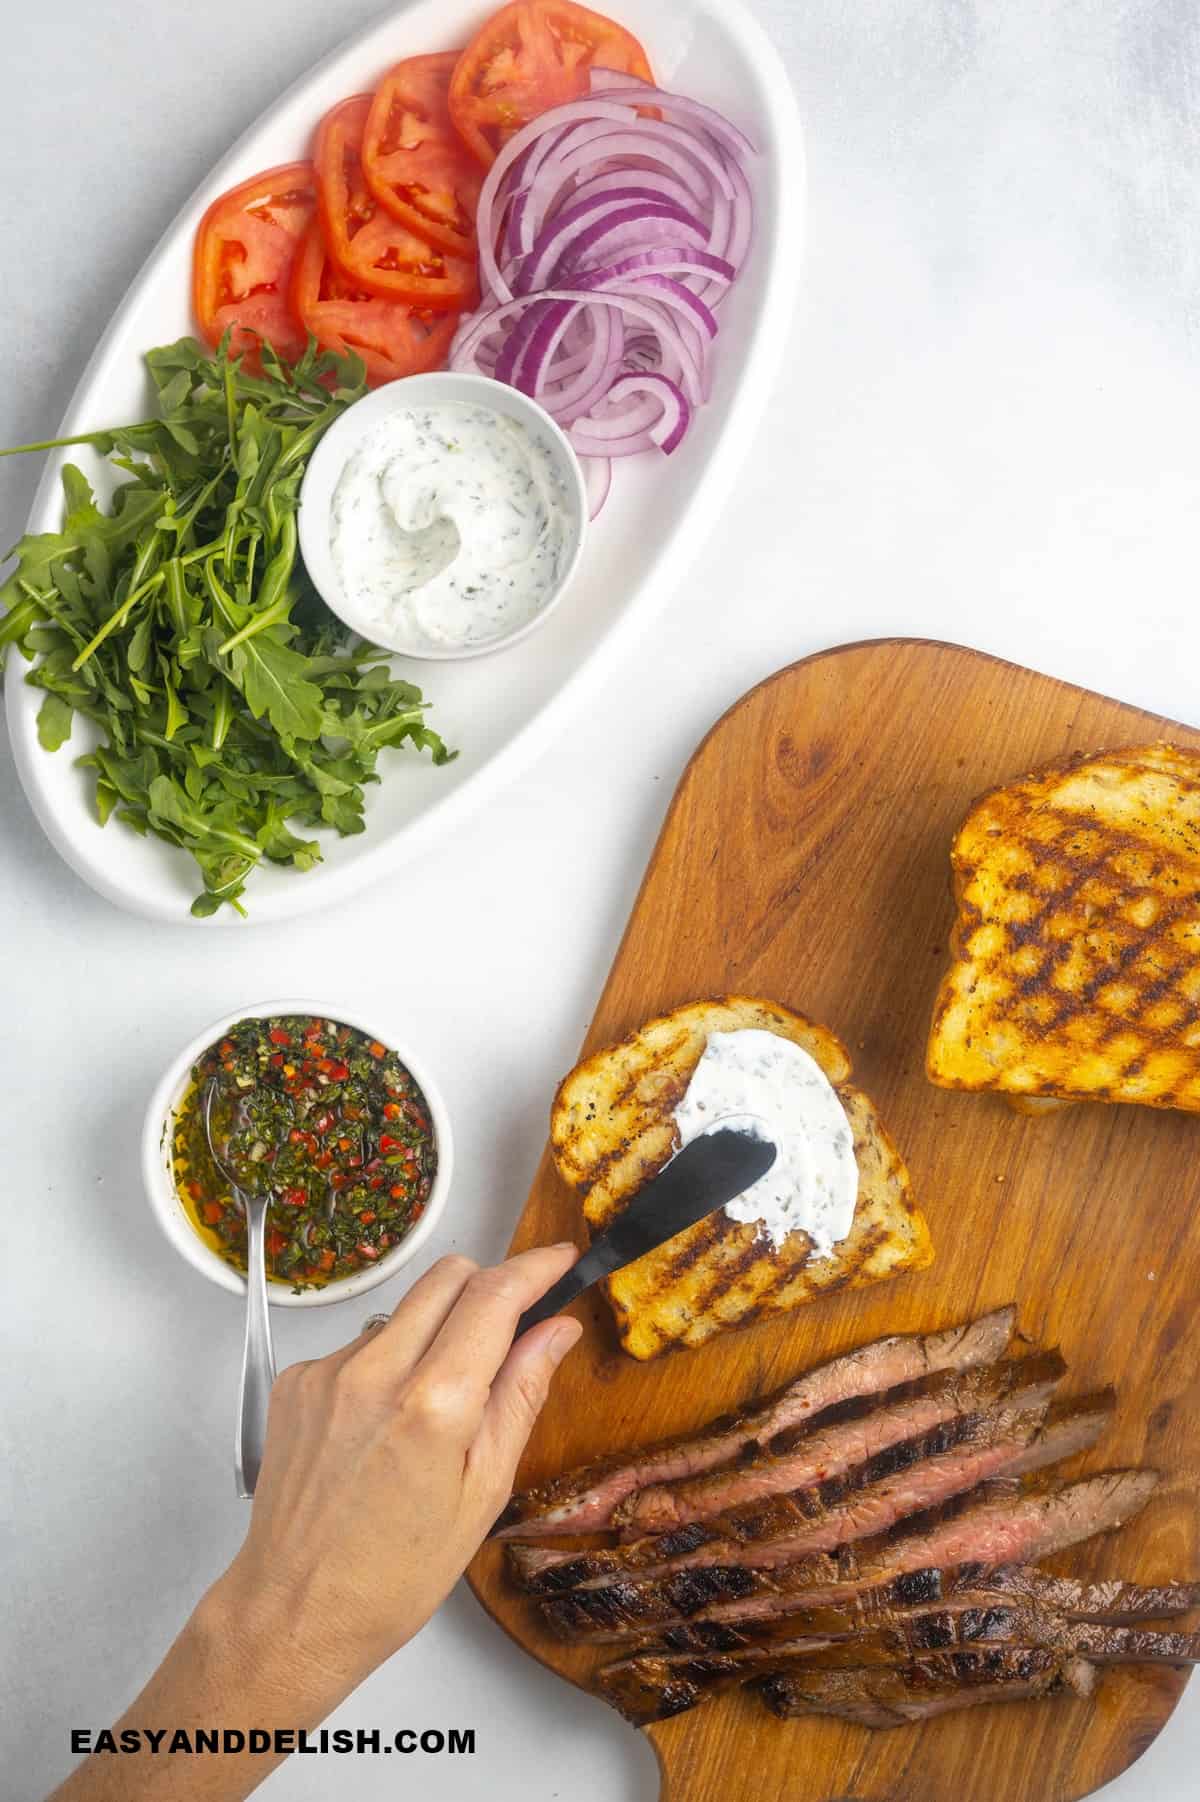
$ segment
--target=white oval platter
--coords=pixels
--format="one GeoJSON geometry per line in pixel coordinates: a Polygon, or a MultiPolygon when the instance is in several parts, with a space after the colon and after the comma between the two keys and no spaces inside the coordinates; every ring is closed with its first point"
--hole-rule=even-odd
{"type": "MultiPolygon", "coordinates": [[[[737,0],[611,0],[610,11],[643,41],[660,82],[725,111],[756,143],[756,237],[743,274],[721,314],[712,398],[675,456],[644,455],[616,466],[611,497],[590,535],[587,554],[561,610],[531,639],[486,659],[434,666],[397,660],[397,667],[424,689],[432,723],[461,755],[439,770],[410,751],[383,757],[380,784],[369,790],[366,833],[347,839],[321,834],[325,863],[307,874],[269,866],[255,873],[246,897],[250,922],[261,924],[321,908],[396,870],[437,834],[449,831],[502,782],[511,781],[568,721],[638,629],[669,599],[710,529],[756,434],[796,311],[803,233],[805,152],[790,81],[762,29],[737,0]]],[[[217,194],[260,169],[303,156],[320,115],[340,98],[370,88],[390,64],[407,55],[456,46],[494,9],[484,0],[414,0],[339,48],[280,98],[215,168],[169,227],[114,316],[81,378],[60,431],[64,436],[146,416],[149,402],[141,355],[192,330],[189,306],[191,243],[200,214],[217,194]]],[[[192,860],[182,851],[94,817],[88,778],[73,763],[83,744],[83,726],[57,754],[42,751],[35,732],[40,693],[23,682],[26,662],[13,653],[7,673],[7,716],[19,776],[42,827],[67,863],[108,901],[153,920],[197,926],[238,921],[231,909],[209,922],[194,921],[188,911],[197,887],[192,860]]],[[[29,520],[31,533],[60,528],[60,463],[70,454],[100,488],[101,459],[79,448],[49,457],[29,520]]]]}

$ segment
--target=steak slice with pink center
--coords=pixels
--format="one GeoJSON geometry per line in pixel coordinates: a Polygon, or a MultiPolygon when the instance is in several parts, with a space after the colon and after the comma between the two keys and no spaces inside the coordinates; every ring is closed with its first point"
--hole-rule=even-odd
{"type": "Polygon", "coordinates": [[[680,1652],[727,1652],[753,1645],[772,1644],[803,1637],[846,1638],[921,1610],[1001,1603],[1028,1603],[1068,1620],[1110,1625],[1134,1625],[1165,1620],[1200,1610],[1200,1584],[1141,1585],[1112,1580],[1089,1583],[1074,1578],[1058,1577],[1031,1565],[1009,1566],[994,1570],[972,1563],[906,1574],[861,1591],[840,1607],[788,1607],[787,1611],[744,1621],[694,1620],[663,1629],[661,1640],[668,1650],[680,1652]]]}
{"type": "Polygon", "coordinates": [[[1065,1373],[1066,1364],[1057,1350],[961,1372],[940,1372],[879,1398],[847,1404],[808,1430],[774,1442],[775,1447],[729,1469],[637,1492],[618,1507],[613,1517],[627,1532],[658,1533],[721,1513],[730,1508],[837,1476],[893,1445],[931,1429],[952,1418],[995,1406],[1016,1395],[1048,1398],[1065,1373]]]}
{"type": "Polygon", "coordinates": [[[830,1408],[859,1397],[878,1395],[937,1371],[964,1370],[994,1362],[1004,1355],[1014,1332],[1016,1309],[1012,1304],[969,1323],[926,1335],[899,1335],[872,1342],[806,1372],[765,1399],[754,1401],[696,1431],[581,1466],[513,1495],[492,1530],[499,1537],[583,1534],[607,1527],[618,1504],[636,1490],[679,1478],[694,1476],[753,1452],[780,1434],[806,1426],[830,1408]]]}
{"type": "Polygon", "coordinates": [[[944,1567],[973,1563],[989,1569],[1034,1562],[1123,1524],[1143,1509],[1159,1480],[1152,1470],[1120,1470],[1024,1493],[986,1495],[909,1522],[904,1530],[863,1544],[844,1546],[835,1555],[819,1554],[776,1569],[755,1568],[744,1551],[735,1562],[684,1571],[649,1580],[625,1580],[592,1589],[578,1589],[543,1603],[540,1611],[548,1627],[565,1639],[607,1642],[699,1621],[749,1622],[801,1608],[839,1607],[869,1588],[944,1567]]]}
{"type": "Polygon", "coordinates": [[[930,1431],[890,1447],[837,1478],[730,1510],[720,1515],[630,1544],[582,1552],[537,1546],[509,1545],[509,1561],[522,1586],[534,1593],[550,1594],[578,1586],[594,1587],[620,1577],[652,1576],[693,1566],[731,1562],[747,1547],[747,1562],[766,1568],[863,1537],[884,1533],[902,1519],[935,1506],[992,1478],[1027,1472],[1062,1459],[1094,1442],[1106,1424],[1115,1400],[1112,1392],[1059,1405],[1043,1432],[1047,1408],[1036,1384],[1027,1408],[1023,1398],[984,1413],[955,1417],[930,1431]]]}

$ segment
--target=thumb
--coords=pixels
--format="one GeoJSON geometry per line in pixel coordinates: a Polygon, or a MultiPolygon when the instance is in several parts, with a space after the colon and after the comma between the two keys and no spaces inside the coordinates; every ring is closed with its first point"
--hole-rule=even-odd
{"type": "Polygon", "coordinates": [[[512,1347],[492,1384],[482,1422],[467,1459],[489,1483],[507,1496],[518,1462],[548,1396],[550,1385],[558,1366],[580,1338],[583,1328],[578,1319],[559,1317],[543,1323],[521,1337],[512,1347]]]}

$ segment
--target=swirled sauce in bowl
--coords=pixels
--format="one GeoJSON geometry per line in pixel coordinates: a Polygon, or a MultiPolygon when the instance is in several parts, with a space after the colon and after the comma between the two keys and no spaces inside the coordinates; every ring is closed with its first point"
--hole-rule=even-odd
{"type": "Polygon", "coordinates": [[[365,638],[390,649],[426,659],[474,656],[516,642],[543,620],[564,592],[581,550],[588,512],[579,463],[563,435],[541,408],[518,391],[480,377],[440,374],[389,384],[348,409],[322,440],[305,479],[300,516],[301,544],[309,571],[331,608],[365,638]]]}

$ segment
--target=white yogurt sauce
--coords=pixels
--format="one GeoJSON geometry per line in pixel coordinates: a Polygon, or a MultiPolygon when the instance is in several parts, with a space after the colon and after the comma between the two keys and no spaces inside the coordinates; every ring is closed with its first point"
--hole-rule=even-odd
{"type": "Polygon", "coordinates": [[[711,1034],[687,1090],[674,1115],[681,1146],[717,1127],[733,1126],[775,1142],[778,1156],[770,1170],[724,1209],[735,1221],[761,1224],[762,1232],[777,1249],[790,1232],[802,1230],[813,1240],[813,1255],[825,1257],[851,1231],[858,1191],[858,1172],[849,1122],[838,1095],[817,1062],[796,1043],[768,1031],[749,1029],[711,1034]]]}
{"type": "Polygon", "coordinates": [[[331,555],[344,596],[353,612],[387,641],[434,649],[469,647],[505,637],[532,619],[555,592],[572,546],[568,491],[549,447],[523,424],[481,405],[446,403],[396,410],[368,433],[340,475],[331,505],[331,555]]]}

